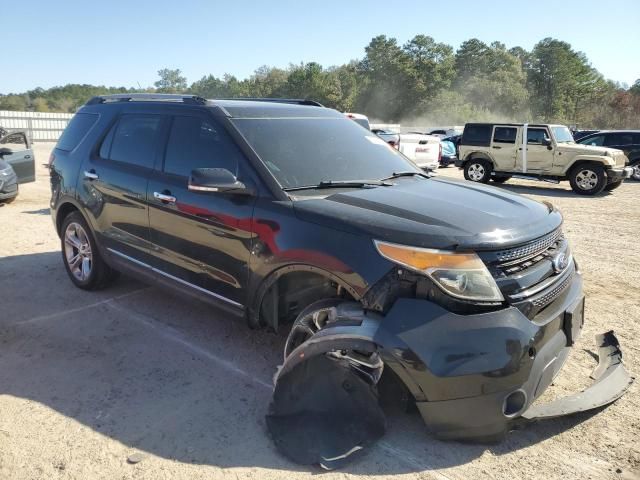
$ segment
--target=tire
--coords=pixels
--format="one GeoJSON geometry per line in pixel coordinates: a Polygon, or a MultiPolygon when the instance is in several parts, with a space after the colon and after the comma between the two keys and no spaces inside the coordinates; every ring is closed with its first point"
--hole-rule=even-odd
{"type": "Polygon", "coordinates": [[[633,172],[630,178],[636,181],[640,181],[640,160],[636,160],[630,164],[630,168],[631,166],[633,168],[633,172]]]}
{"type": "Polygon", "coordinates": [[[488,183],[490,179],[491,175],[492,168],[491,164],[487,161],[482,159],[472,159],[465,163],[464,170],[464,178],[470,181],[482,183],[488,183]]]}
{"type": "Polygon", "coordinates": [[[106,287],[117,277],[118,273],[106,264],[100,254],[92,232],[84,218],[79,212],[75,211],[65,217],[61,229],[61,246],[63,262],[68,275],[76,287],[86,290],[97,290],[106,287]]]}
{"type": "Polygon", "coordinates": [[[501,184],[506,182],[507,181],[512,177],[510,176],[501,176],[497,177],[495,176],[490,179],[495,183],[501,184]]]}
{"type": "Polygon", "coordinates": [[[15,201],[17,197],[17,195],[15,196],[1,200],[0,199],[0,203],[9,204],[15,201]]]}
{"type": "Polygon", "coordinates": [[[569,177],[571,187],[575,193],[582,195],[595,195],[603,191],[606,185],[606,175],[603,167],[599,165],[593,165],[588,164],[584,165],[578,165],[571,170],[569,177]]]}
{"type": "Polygon", "coordinates": [[[604,188],[605,191],[611,191],[616,189],[621,186],[621,184],[624,182],[621,180],[613,182],[607,184],[604,188]]]}

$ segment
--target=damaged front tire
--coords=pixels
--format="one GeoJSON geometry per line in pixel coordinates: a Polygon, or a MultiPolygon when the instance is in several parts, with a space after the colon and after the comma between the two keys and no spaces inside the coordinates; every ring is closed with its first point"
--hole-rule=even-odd
{"type": "Polygon", "coordinates": [[[338,468],[350,461],[385,433],[386,420],[378,401],[377,384],[384,368],[376,344],[365,334],[359,334],[352,327],[362,325],[362,307],[356,303],[347,303],[338,299],[318,301],[303,311],[295,321],[285,347],[285,361],[276,375],[274,393],[267,418],[267,425],[277,448],[286,456],[299,464],[318,464],[327,469],[338,468]],[[359,314],[353,315],[355,309],[359,310],[359,314]]]}

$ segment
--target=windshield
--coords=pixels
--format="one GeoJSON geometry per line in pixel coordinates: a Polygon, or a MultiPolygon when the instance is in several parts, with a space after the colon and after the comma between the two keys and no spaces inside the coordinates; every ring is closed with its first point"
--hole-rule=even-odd
{"type": "Polygon", "coordinates": [[[332,118],[274,118],[244,119],[240,118],[231,120],[256,152],[283,188],[292,188],[318,184],[324,181],[370,180],[390,177],[395,173],[409,170],[421,172],[416,166],[376,135],[364,129],[350,119],[332,118]]]}
{"type": "Polygon", "coordinates": [[[567,127],[561,126],[556,127],[551,127],[553,134],[557,143],[574,143],[574,139],[570,131],[567,127]]]}

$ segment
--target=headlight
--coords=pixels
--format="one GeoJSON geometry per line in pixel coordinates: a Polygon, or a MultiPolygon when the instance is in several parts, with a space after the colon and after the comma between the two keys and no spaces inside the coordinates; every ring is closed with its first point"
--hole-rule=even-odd
{"type": "Polygon", "coordinates": [[[384,257],[394,262],[425,275],[432,279],[436,285],[449,295],[460,299],[476,301],[503,301],[504,299],[495,281],[481,259],[475,253],[455,253],[450,251],[429,249],[400,245],[374,240],[375,245],[379,253],[384,257]]]}

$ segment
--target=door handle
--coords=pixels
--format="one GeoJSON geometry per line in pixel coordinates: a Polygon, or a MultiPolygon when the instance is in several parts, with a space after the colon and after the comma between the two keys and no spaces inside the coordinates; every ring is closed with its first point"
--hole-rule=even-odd
{"type": "Polygon", "coordinates": [[[98,174],[93,169],[89,171],[84,171],[84,177],[89,180],[95,180],[99,178],[98,174]]]}
{"type": "Polygon", "coordinates": [[[164,203],[171,204],[175,204],[176,202],[176,197],[171,195],[170,196],[170,192],[165,193],[155,192],[153,194],[155,199],[159,200],[164,203]]]}
{"type": "Polygon", "coordinates": [[[503,147],[498,146],[494,146],[491,148],[496,149],[500,149],[503,147]]]}
{"type": "Polygon", "coordinates": [[[24,159],[31,159],[31,155],[26,155],[25,154],[24,159]]]}

